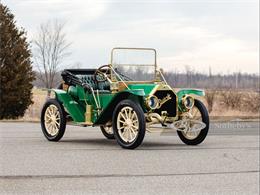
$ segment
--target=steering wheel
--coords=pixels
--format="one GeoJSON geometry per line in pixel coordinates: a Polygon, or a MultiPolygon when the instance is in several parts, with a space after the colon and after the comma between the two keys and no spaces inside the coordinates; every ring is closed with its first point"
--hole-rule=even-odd
{"type": "Polygon", "coordinates": [[[100,67],[95,71],[94,75],[94,79],[98,82],[105,82],[107,79],[107,75],[111,70],[110,65],[104,65],[100,67]]]}

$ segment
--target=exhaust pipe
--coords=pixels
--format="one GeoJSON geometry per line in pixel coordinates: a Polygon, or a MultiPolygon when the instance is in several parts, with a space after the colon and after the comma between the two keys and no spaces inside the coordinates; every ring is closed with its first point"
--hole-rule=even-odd
{"type": "Polygon", "coordinates": [[[159,123],[163,124],[164,120],[158,113],[151,113],[147,115],[147,116],[148,123],[146,124],[150,125],[159,123]]]}

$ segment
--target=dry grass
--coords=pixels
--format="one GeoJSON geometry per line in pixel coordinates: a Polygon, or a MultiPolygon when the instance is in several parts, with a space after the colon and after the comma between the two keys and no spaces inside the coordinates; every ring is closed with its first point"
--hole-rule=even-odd
{"type": "Polygon", "coordinates": [[[40,119],[40,115],[42,107],[46,100],[47,96],[47,91],[45,91],[41,89],[33,89],[33,101],[35,103],[31,105],[27,110],[24,116],[25,117],[20,118],[19,121],[39,121],[40,119]]]}
{"type": "MultiPolygon", "coordinates": [[[[213,119],[219,119],[223,120],[235,118],[252,119],[259,118],[260,106],[260,96],[258,93],[251,91],[234,91],[232,90],[218,91],[211,90],[206,92],[206,97],[201,99],[205,103],[208,108],[210,112],[210,117],[213,119]]],[[[34,104],[30,106],[26,112],[25,116],[19,119],[19,121],[39,121],[40,117],[41,109],[43,105],[46,100],[47,92],[40,89],[34,89],[33,92],[34,96],[33,100],[34,104]]]]}
{"type": "MultiPolygon", "coordinates": [[[[214,99],[213,104],[211,101],[212,107],[212,112],[210,112],[210,117],[213,119],[232,119],[236,118],[247,119],[259,119],[260,107],[260,97],[259,93],[252,91],[240,91],[228,89],[226,90],[217,90],[213,92],[209,90],[209,93],[213,93],[214,95],[214,99]]],[[[207,103],[208,107],[209,109],[209,103],[208,105],[207,103]]],[[[207,97],[206,95],[206,99],[207,101],[207,97]]]]}
{"type": "Polygon", "coordinates": [[[213,109],[213,104],[214,104],[217,93],[217,91],[215,90],[207,90],[205,95],[205,99],[207,103],[208,108],[208,112],[211,113],[213,109]]]}

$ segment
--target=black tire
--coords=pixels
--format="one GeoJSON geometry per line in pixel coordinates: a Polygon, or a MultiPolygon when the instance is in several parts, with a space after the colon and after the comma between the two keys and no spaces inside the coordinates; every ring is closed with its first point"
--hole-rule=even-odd
{"type": "Polygon", "coordinates": [[[47,100],[43,107],[41,114],[41,125],[42,131],[44,135],[47,139],[47,140],[52,141],[59,141],[63,136],[65,132],[66,126],[66,115],[63,106],[55,99],[50,99],[48,100],[47,100]],[[59,124],[58,131],[56,134],[52,135],[48,132],[48,128],[46,128],[45,123],[45,116],[47,108],[48,108],[52,105],[53,105],[57,108],[59,113],[60,119],[58,120],[60,125],[59,124]]]}
{"type": "Polygon", "coordinates": [[[188,145],[197,145],[203,142],[206,137],[208,133],[209,127],[209,117],[208,112],[206,108],[202,102],[198,100],[195,100],[194,106],[196,106],[200,112],[202,117],[202,121],[206,124],[206,127],[200,131],[199,135],[194,139],[187,139],[183,134],[181,131],[177,131],[178,136],[179,136],[183,143],[187,144],[188,145]]]}
{"type": "MultiPolygon", "coordinates": [[[[101,131],[104,136],[108,139],[115,139],[113,132],[112,134],[111,134],[106,131],[104,126],[100,126],[101,131]]],[[[111,126],[111,128],[112,128],[112,127],[111,126]]]]}
{"type": "Polygon", "coordinates": [[[134,149],[139,146],[142,142],[144,138],[146,129],[146,126],[144,113],[139,103],[136,103],[130,100],[121,100],[123,101],[119,102],[115,109],[113,113],[113,118],[112,122],[114,135],[116,139],[118,144],[123,148],[128,149],[134,149]],[[120,136],[119,131],[117,125],[117,121],[119,113],[124,107],[130,107],[135,113],[137,118],[138,126],[137,133],[135,138],[133,141],[129,142],[124,141],[120,136]]]}

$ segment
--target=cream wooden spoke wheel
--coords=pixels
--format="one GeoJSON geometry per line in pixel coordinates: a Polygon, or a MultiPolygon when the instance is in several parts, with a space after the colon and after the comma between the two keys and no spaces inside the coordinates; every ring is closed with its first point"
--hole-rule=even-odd
{"type": "Polygon", "coordinates": [[[57,107],[54,105],[50,105],[46,110],[45,115],[45,119],[44,121],[47,132],[52,136],[54,136],[58,133],[60,126],[60,114],[57,107]]]}
{"type": "Polygon", "coordinates": [[[117,140],[118,144],[124,148],[131,149],[133,149],[137,147],[142,143],[145,133],[145,120],[144,113],[140,105],[130,100],[123,100],[117,105],[113,114],[113,129],[115,137],[117,140]]]}
{"type": "Polygon", "coordinates": [[[109,134],[113,134],[112,126],[104,126],[104,130],[109,134]]]}
{"type": "Polygon", "coordinates": [[[128,107],[124,107],[119,113],[117,119],[117,127],[120,137],[126,142],[131,142],[137,138],[139,126],[137,115],[135,111],[130,107],[126,106],[128,107]]]}
{"type": "Polygon", "coordinates": [[[41,122],[42,130],[46,138],[50,141],[57,141],[61,139],[65,131],[66,123],[65,111],[58,101],[54,99],[49,99],[45,104],[42,110],[41,117],[41,122]]]}
{"type": "MultiPolygon", "coordinates": [[[[187,129],[186,131],[182,131],[183,136],[188,139],[191,140],[192,140],[198,137],[201,131],[202,130],[198,131],[192,131],[192,127],[196,124],[194,124],[191,122],[187,122],[187,129]]],[[[202,117],[201,113],[197,107],[195,106],[191,109],[190,113],[191,111],[191,116],[192,118],[190,119],[201,121],[202,123],[202,117]]]]}
{"type": "Polygon", "coordinates": [[[114,139],[114,135],[112,126],[110,125],[102,125],[104,126],[100,126],[101,131],[103,134],[107,139],[114,139]]]}
{"type": "Polygon", "coordinates": [[[196,145],[201,143],[202,142],[203,142],[207,135],[209,127],[209,118],[208,113],[206,108],[202,102],[198,100],[195,100],[194,106],[190,112],[191,112],[191,121],[187,122],[186,126],[185,131],[177,131],[177,133],[180,138],[185,144],[190,145],[196,145]],[[191,130],[193,126],[194,125],[195,125],[198,123],[194,124],[192,123],[192,120],[202,122],[202,124],[206,127],[201,130],[197,131],[193,131],[191,130]]]}

